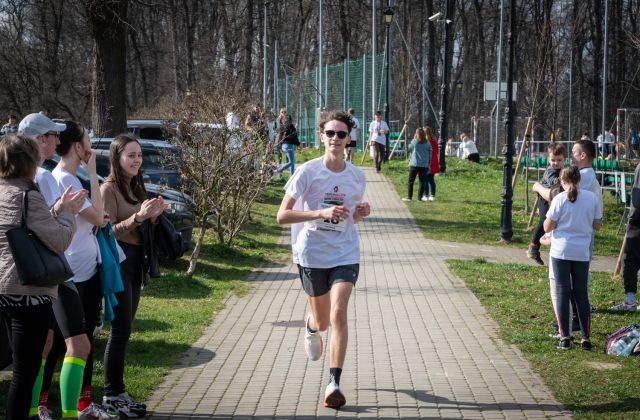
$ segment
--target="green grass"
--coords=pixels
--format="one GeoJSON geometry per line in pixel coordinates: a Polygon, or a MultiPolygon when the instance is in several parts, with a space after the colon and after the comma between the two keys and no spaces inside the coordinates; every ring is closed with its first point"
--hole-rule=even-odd
{"type": "MultiPolygon", "coordinates": [[[[279,260],[290,254],[288,247],[276,244],[282,230],[274,219],[281,200],[284,182],[273,182],[260,203],[256,204],[252,212],[252,220],[245,230],[237,237],[235,248],[230,248],[218,245],[214,236],[208,237],[199,259],[196,274],[190,279],[183,274],[188,266],[188,255],[176,262],[164,264],[161,278],[153,279],[143,291],[139,309],[134,324],[126,362],[125,381],[128,391],[138,400],[146,400],[181,356],[202,334],[214,315],[224,304],[225,298],[231,293],[242,295],[252,286],[243,280],[251,270],[270,261],[279,260]]],[[[94,400],[101,400],[104,383],[102,357],[108,333],[106,326],[95,342],[95,355],[93,383],[94,400]]],[[[59,417],[60,411],[57,373],[52,385],[49,407],[55,410],[55,415],[59,417]]],[[[0,381],[0,395],[7,396],[9,380],[0,381]]],[[[0,396],[0,413],[4,413],[6,398],[0,396]]]]}
{"type": "Polygon", "coordinates": [[[590,288],[591,304],[603,309],[594,313],[592,319],[592,341],[595,347],[594,352],[584,352],[575,347],[569,351],[555,350],[556,341],[548,337],[553,319],[553,313],[549,295],[548,268],[515,264],[494,264],[478,259],[471,261],[448,261],[449,265],[454,273],[459,276],[480,300],[492,318],[499,324],[501,337],[508,343],[517,345],[532,366],[533,370],[539,374],[558,400],[574,413],[575,417],[580,419],[621,418],[640,418],[640,377],[638,373],[640,358],[610,356],[603,353],[606,336],[620,327],[638,321],[638,315],[610,313],[605,310],[622,299],[622,286],[620,281],[612,281],[610,274],[592,273],[590,288]],[[615,369],[598,369],[596,363],[614,364],[615,369]]]}
{"type": "MultiPolygon", "coordinates": [[[[414,185],[414,200],[408,204],[416,222],[427,238],[452,241],[487,244],[496,244],[500,231],[502,179],[502,162],[496,159],[483,159],[483,163],[479,165],[466,160],[447,158],[447,167],[446,176],[436,176],[437,192],[436,201],[424,203],[416,200],[418,193],[418,180],[414,185]]],[[[617,255],[622,242],[622,235],[616,234],[623,209],[609,192],[605,191],[603,195],[605,207],[603,225],[596,237],[596,245],[594,251],[595,255],[617,255]]],[[[525,248],[530,241],[531,233],[525,231],[530,217],[524,214],[525,204],[524,178],[520,173],[513,197],[512,226],[513,234],[511,246],[525,248]]],[[[383,173],[388,176],[400,196],[405,197],[407,193],[408,161],[401,159],[393,159],[383,169],[383,173]]],[[[529,205],[532,210],[536,195],[529,191],[529,205]]],[[[537,175],[532,171],[529,179],[537,179],[537,175]]],[[[369,158],[365,164],[371,164],[369,158]]]]}

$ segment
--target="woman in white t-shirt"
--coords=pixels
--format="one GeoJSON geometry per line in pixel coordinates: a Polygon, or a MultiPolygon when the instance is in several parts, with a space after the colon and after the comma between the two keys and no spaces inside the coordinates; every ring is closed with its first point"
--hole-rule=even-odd
{"type": "Polygon", "coordinates": [[[565,350],[571,348],[570,325],[571,321],[570,310],[570,296],[575,298],[582,337],[581,349],[590,351],[592,347],[590,340],[590,306],[588,294],[588,283],[591,239],[593,230],[599,229],[602,216],[597,197],[593,192],[577,188],[580,182],[580,171],[575,165],[562,169],[560,176],[560,181],[564,191],[556,196],[551,203],[544,224],[545,232],[551,233],[550,266],[550,280],[552,301],[559,326],[560,338],[557,349],[565,350]]]}
{"type": "MultiPolygon", "coordinates": [[[[77,228],[70,245],[64,253],[74,274],[72,278],[59,287],[58,298],[53,305],[55,317],[59,328],[46,364],[41,396],[47,396],[54,368],[58,358],[65,349],[59,345],[62,336],[67,347],[60,375],[61,401],[63,417],[73,417],[74,413],[80,418],[115,418],[104,411],[101,406],[92,402],[91,387],[93,368],[92,343],[94,330],[98,320],[101,296],[101,283],[98,269],[99,255],[98,245],[93,230],[95,226],[103,226],[105,223],[102,200],[96,170],[96,154],[91,148],[88,132],[76,122],[66,121],[66,128],[59,136],[60,143],[55,150],[62,158],[52,172],[61,192],[70,187],[73,192],[84,190],[83,186],[76,175],[79,167],[84,166],[90,177],[91,199],[86,199],[76,219],[77,228]]],[[[41,405],[46,406],[46,397],[41,399],[41,405]]]]}
{"type": "Polygon", "coordinates": [[[325,149],[324,156],[310,161],[299,167],[286,184],[284,197],[277,215],[278,224],[291,224],[293,262],[297,264],[303,288],[307,295],[309,311],[305,317],[305,350],[309,359],[315,361],[321,358],[323,351],[321,332],[331,326],[329,373],[330,381],[325,391],[324,406],[338,409],[347,402],[339,387],[340,378],[345,357],[348,338],[347,308],[350,295],[358,277],[360,256],[358,235],[354,225],[370,214],[369,204],[362,201],[365,189],[365,176],[361,169],[344,160],[344,151],[350,140],[350,131],[353,127],[353,122],[347,113],[336,111],[324,114],[319,126],[325,149]]]}

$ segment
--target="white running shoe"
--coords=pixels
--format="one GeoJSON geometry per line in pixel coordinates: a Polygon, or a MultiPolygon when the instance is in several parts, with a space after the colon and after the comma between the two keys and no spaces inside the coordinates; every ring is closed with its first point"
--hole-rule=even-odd
{"type": "Polygon", "coordinates": [[[430,201],[435,201],[435,196],[429,196],[428,199],[430,201]]]}
{"type": "Polygon", "coordinates": [[[411,201],[411,199],[407,197],[403,197],[402,200],[403,201],[407,202],[411,201]]]}
{"type": "Polygon", "coordinates": [[[324,406],[330,408],[338,409],[346,404],[346,400],[338,385],[333,382],[330,382],[325,391],[324,406]]]}
{"type": "Polygon", "coordinates": [[[52,413],[46,406],[39,406],[38,409],[38,416],[39,420],[53,420],[52,413]]]}
{"type": "Polygon", "coordinates": [[[424,202],[428,201],[428,197],[427,196],[423,196],[420,200],[423,202],[424,202]]]}
{"type": "Polygon", "coordinates": [[[83,410],[78,412],[78,420],[112,420],[119,419],[119,416],[116,414],[110,414],[100,405],[93,402],[83,410]]]}
{"type": "Polygon", "coordinates": [[[126,391],[117,396],[103,396],[103,405],[109,413],[119,415],[121,414],[129,418],[135,418],[144,417],[146,414],[146,405],[136,402],[126,391]]]}
{"type": "Polygon", "coordinates": [[[310,332],[308,326],[310,315],[311,314],[307,314],[305,318],[305,338],[304,345],[305,351],[310,361],[316,361],[320,359],[323,353],[323,341],[319,331],[314,332],[310,332]]]}

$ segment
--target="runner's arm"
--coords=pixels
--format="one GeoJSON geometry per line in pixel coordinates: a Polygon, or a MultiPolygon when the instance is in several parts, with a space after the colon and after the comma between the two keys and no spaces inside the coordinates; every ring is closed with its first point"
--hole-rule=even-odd
{"type": "Polygon", "coordinates": [[[277,222],[280,224],[285,224],[300,223],[320,219],[328,219],[343,220],[347,218],[349,213],[348,209],[343,206],[333,206],[325,209],[308,211],[292,210],[296,200],[288,194],[285,194],[277,214],[277,222]]]}

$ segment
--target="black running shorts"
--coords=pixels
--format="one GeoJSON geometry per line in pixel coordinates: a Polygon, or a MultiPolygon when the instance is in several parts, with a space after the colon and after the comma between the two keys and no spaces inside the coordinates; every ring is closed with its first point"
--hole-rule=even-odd
{"type": "Polygon", "coordinates": [[[77,289],[73,281],[66,281],[58,287],[58,298],[53,301],[53,310],[56,321],[64,338],[68,338],[86,333],[85,320],[83,305],[77,289]]]}
{"type": "Polygon", "coordinates": [[[299,273],[303,289],[309,296],[316,297],[326,294],[331,288],[333,284],[343,282],[349,282],[355,285],[359,274],[359,264],[350,264],[326,269],[316,268],[309,268],[298,265],[299,273]]]}

